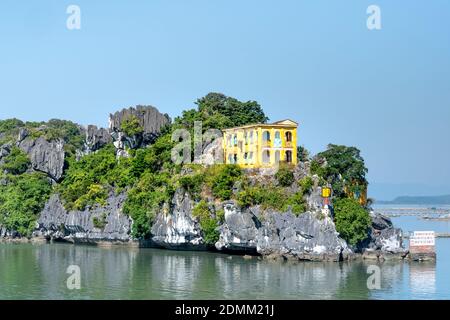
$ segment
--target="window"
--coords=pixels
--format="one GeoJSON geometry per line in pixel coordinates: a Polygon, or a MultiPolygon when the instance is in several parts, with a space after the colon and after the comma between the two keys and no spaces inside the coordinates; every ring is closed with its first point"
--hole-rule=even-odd
{"type": "Polygon", "coordinates": [[[271,141],[270,132],[268,131],[264,131],[263,136],[263,141],[266,142],[271,141]]]}
{"type": "Polygon", "coordinates": [[[234,154],[233,161],[234,164],[236,164],[238,160],[238,158],[237,154],[234,154]]]}
{"type": "Polygon", "coordinates": [[[249,133],[250,137],[250,144],[253,144],[253,131],[250,131],[250,135],[249,133]]]}
{"type": "Polygon", "coordinates": [[[275,132],[274,147],[276,148],[280,148],[282,145],[281,136],[279,131],[277,131],[275,132]]]}
{"type": "Polygon", "coordinates": [[[262,156],[264,165],[265,164],[271,163],[270,162],[270,151],[268,150],[264,150],[262,156]]]}
{"type": "Polygon", "coordinates": [[[288,131],[285,133],[286,140],[287,142],[291,142],[292,140],[292,132],[288,131]]]}
{"type": "Polygon", "coordinates": [[[233,158],[231,154],[229,154],[228,157],[228,163],[231,164],[233,163],[233,158]]]}
{"type": "Polygon", "coordinates": [[[286,162],[288,163],[292,163],[292,151],[288,150],[287,152],[286,150],[286,162]]]}
{"type": "Polygon", "coordinates": [[[237,146],[238,141],[237,136],[235,133],[233,140],[233,145],[236,146],[237,146]]]}
{"type": "Polygon", "coordinates": [[[244,153],[244,160],[245,164],[248,164],[248,153],[246,153],[248,152],[244,153]]]}

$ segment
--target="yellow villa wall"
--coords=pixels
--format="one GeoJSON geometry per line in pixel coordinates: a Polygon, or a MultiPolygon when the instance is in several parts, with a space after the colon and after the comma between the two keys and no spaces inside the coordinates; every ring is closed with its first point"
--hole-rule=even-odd
{"type": "Polygon", "coordinates": [[[277,150],[280,152],[280,161],[282,162],[286,160],[285,153],[286,149],[292,151],[292,164],[297,164],[297,127],[290,125],[286,126],[276,125],[256,125],[254,126],[250,126],[238,128],[232,128],[224,130],[223,141],[223,145],[225,161],[224,162],[228,164],[233,163],[228,156],[231,154],[237,154],[238,159],[237,164],[244,168],[250,168],[271,167],[276,165],[275,154],[277,150]],[[263,163],[263,150],[270,150],[270,161],[267,163],[263,163]],[[278,130],[280,133],[281,143],[281,147],[275,147],[275,134],[278,130]],[[269,131],[271,140],[267,142],[263,140],[263,132],[269,131]],[[287,143],[285,134],[288,130],[292,133],[292,141],[287,143]],[[245,161],[244,154],[248,153],[248,159],[253,151],[253,158],[248,160],[248,162],[245,161]],[[235,133],[237,136],[237,146],[233,146],[233,137],[235,133]],[[248,131],[248,144],[245,143],[245,132],[248,131]],[[250,139],[250,132],[253,131],[253,144],[250,139]],[[231,147],[228,143],[228,136],[231,135],[231,147]],[[242,144],[242,153],[240,147],[242,144]]]}

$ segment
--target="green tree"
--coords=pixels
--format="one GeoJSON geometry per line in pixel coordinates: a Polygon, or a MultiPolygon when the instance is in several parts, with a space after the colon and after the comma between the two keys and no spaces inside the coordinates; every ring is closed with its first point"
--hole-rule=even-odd
{"type": "Polygon", "coordinates": [[[2,170],[6,170],[7,172],[15,175],[19,175],[25,172],[28,168],[30,164],[30,161],[26,153],[17,147],[12,147],[10,154],[3,158],[3,163],[0,167],[2,170]]]}
{"type": "Polygon", "coordinates": [[[122,131],[128,136],[133,136],[137,135],[142,134],[144,130],[142,125],[141,125],[139,120],[136,116],[132,115],[130,115],[122,121],[121,126],[121,131],[122,131]]]}
{"type": "Polygon", "coordinates": [[[175,119],[175,127],[192,128],[195,121],[202,121],[203,129],[206,130],[211,128],[218,129],[245,125],[255,123],[266,123],[268,120],[261,107],[256,101],[251,101],[243,102],[220,93],[210,93],[196,101],[198,108],[189,110],[183,112],[182,116],[175,119]]]}
{"type": "Polygon", "coordinates": [[[311,163],[311,169],[312,173],[316,173],[332,185],[334,195],[339,198],[345,197],[346,195],[345,189],[347,188],[349,192],[360,192],[368,184],[366,177],[368,170],[365,165],[364,160],[360,154],[360,150],[354,147],[350,147],[330,144],[326,151],[319,153],[311,163]]]}
{"type": "Polygon", "coordinates": [[[352,245],[356,245],[367,238],[369,230],[371,224],[371,220],[368,211],[361,206],[357,200],[348,198],[334,200],[334,210],[336,229],[345,240],[352,245]]]}
{"type": "Polygon", "coordinates": [[[44,174],[38,173],[25,174],[18,176],[8,176],[6,185],[0,185],[0,224],[10,230],[14,230],[23,236],[29,236],[34,228],[34,225],[38,215],[40,213],[52,190],[51,184],[44,174]]]}

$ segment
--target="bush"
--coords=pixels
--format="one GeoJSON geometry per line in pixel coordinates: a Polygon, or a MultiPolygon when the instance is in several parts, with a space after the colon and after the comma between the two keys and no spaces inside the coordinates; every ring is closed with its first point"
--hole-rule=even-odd
{"type": "Polygon", "coordinates": [[[207,181],[211,187],[213,195],[218,198],[222,200],[229,200],[233,193],[233,185],[240,179],[242,175],[242,171],[240,167],[236,165],[216,165],[209,168],[206,173],[207,181]]]}
{"type": "Polygon", "coordinates": [[[9,230],[14,230],[23,236],[30,236],[34,228],[35,222],[45,203],[47,201],[52,190],[51,184],[44,174],[38,173],[26,174],[18,176],[8,176],[8,185],[0,185],[0,225],[9,230]]]}
{"type": "Polygon", "coordinates": [[[291,169],[287,166],[280,166],[280,167],[276,174],[275,173],[275,177],[281,186],[286,187],[290,186],[293,184],[294,180],[294,175],[291,169]]]}
{"type": "Polygon", "coordinates": [[[3,158],[4,163],[1,165],[1,169],[7,171],[7,172],[15,175],[19,175],[25,172],[28,168],[30,164],[30,161],[26,153],[17,147],[13,147],[9,155],[3,158]]]}
{"type": "Polygon", "coordinates": [[[309,194],[312,190],[312,186],[313,188],[314,183],[311,177],[307,176],[303,178],[299,181],[299,184],[304,194],[309,194]]]}
{"type": "Polygon", "coordinates": [[[300,214],[306,212],[306,202],[304,198],[304,196],[302,192],[297,192],[290,196],[287,201],[287,205],[290,206],[293,213],[298,216],[300,214]]]}
{"type": "Polygon", "coordinates": [[[356,245],[367,238],[369,230],[371,224],[371,220],[368,212],[360,205],[358,201],[354,199],[345,198],[343,199],[338,199],[334,201],[334,209],[336,229],[347,242],[352,245],[356,245]]]}
{"type": "Polygon", "coordinates": [[[192,197],[195,200],[199,200],[201,191],[202,191],[202,188],[205,178],[204,174],[200,173],[197,174],[182,176],[179,181],[181,187],[185,189],[192,197]]]}
{"type": "Polygon", "coordinates": [[[134,115],[130,115],[130,116],[124,119],[121,124],[121,131],[125,133],[125,135],[130,136],[134,136],[140,134],[142,134],[144,130],[140,123],[139,119],[135,116],[134,115]]]}
{"type": "Polygon", "coordinates": [[[103,213],[100,218],[98,217],[93,217],[93,223],[94,227],[101,229],[104,229],[107,223],[106,217],[107,219],[107,217],[105,213],[103,213]]]}
{"type": "Polygon", "coordinates": [[[162,172],[153,173],[151,172],[146,172],[132,189],[128,192],[128,196],[125,202],[123,212],[128,215],[133,219],[132,232],[133,237],[138,238],[148,238],[152,224],[154,219],[165,203],[169,203],[174,193],[173,183],[170,180],[170,174],[162,172]]]}
{"type": "Polygon", "coordinates": [[[210,245],[214,245],[219,239],[220,233],[215,229],[217,228],[219,219],[217,218],[212,218],[208,205],[203,199],[194,207],[193,212],[193,216],[198,219],[203,233],[203,237],[206,244],[210,245]]]}

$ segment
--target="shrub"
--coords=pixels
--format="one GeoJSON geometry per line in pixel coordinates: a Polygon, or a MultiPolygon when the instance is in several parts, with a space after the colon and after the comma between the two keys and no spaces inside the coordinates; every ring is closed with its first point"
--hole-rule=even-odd
{"type": "Polygon", "coordinates": [[[311,177],[307,176],[306,176],[299,181],[299,185],[300,185],[302,190],[304,194],[309,194],[311,191],[314,184],[314,183],[311,177]]]}
{"type": "Polygon", "coordinates": [[[103,213],[100,218],[98,217],[93,217],[93,223],[94,227],[101,229],[104,229],[107,223],[106,217],[107,219],[107,217],[105,213],[103,213]]]}
{"type": "Polygon", "coordinates": [[[354,199],[345,198],[343,199],[338,199],[334,201],[334,209],[336,229],[345,240],[352,245],[356,245],[367,238],[369,229],[371,224],[371,220],[368,212],[360,205],[358,201],[354,199]]]}
{"type": "Polygon", "coordinates": [[[213,195],[218,198],[222,200],[229,200],[233,193],[233,185],[240,179],[242,175],[242,171],[240,167],[236,165],[217,165],[209,168],[206,173],[207,181],[211,187],[213,195]]]}
{"type": "Polygon", "coordinates": [[[291,169],[287,166],[280,166],[280,167],[276,174],[275,173],[275,177],[281,186],[286,187],[291,186],[294,181],[294,175],[291,169]]]}
{"type": "Polygon", "coordinates": [[[200,173],[196,174],[194,174],[190,175],[182,176],[179,181],[181,187],[185,189],[192,197],[195,200],[199,200],[201,191],[204,180],[205,179],[204,174],[200,173]]]}
{"type": "Polygon", "coordinates": [[[18,176],[8,176],[8,185],[0,185],[0,225],[9,230],[14,230],[23,236],[29,236],[34,228],[35,222],[39,213],[40,213],[52,190],[51,184],[44,174],[38,173],[26,174],[18,176]]]}
{"type": "Polygon", "coordinates": [[[293,194],[289,197],[287,201],[287,205],[290,206],[293,213],[298,216],[300,214],[306,212],[306,202],[304,198],[304,196],[302,192],[298,192],[293,194]]]}
{"type": "Polygon", "coordinates": [[[128,136],[134,136],[143,133],[144,130],[140,123],[139,119],[135,116],[134,115],[130,115],[122,121],[121,126],[121,131],[125,133],[128,136]]]}
{"type": "Polygon", "coordinates": [[[88,192],[76,200],[74,204],[74,208],[78,210],[84,210],[87,206],[91,206],[95,204],[101,204],[99,205],[104,206],[106,205],[106,201],[108,194],[107,190],[101,185],[97,184],[91,184],[88,188],[88,192]]]}
{"type": "Polygon", "coordinates": [[[206,244],[211,245],[215,244],[219,239],[220,233],[215,229],[217,228],[219,219],[217,217],[212,219],[208,205],[206,201],[202,200],[194,207],[193,212],[193,216],[198,219],[203,233],[204,240],[206,244]]]}
{"type": "Polygon", "coordinates": [[[5,156],[3,160],[4,163],[1,165],[1,169],[6,171],[11,174],[18,175],[24,173],[28,168],[30,164],[30,161],[26,153],[17,147],[13,147],[9,155],[5,156]]]}
{"type": "Polygon", "coordinates": [[[165,203],[169,203],[174,193],[173,183],[170,180],[170,174],[165,172],[158,172],[154,173],[146,171],[136,185],[128,191],[128,196],[123,208],[123,212],[128,215],[133,219],[132,232],[133,237],[138,238],[147,238],[150,234],[150,230],[154,219],[165,203]]]}

